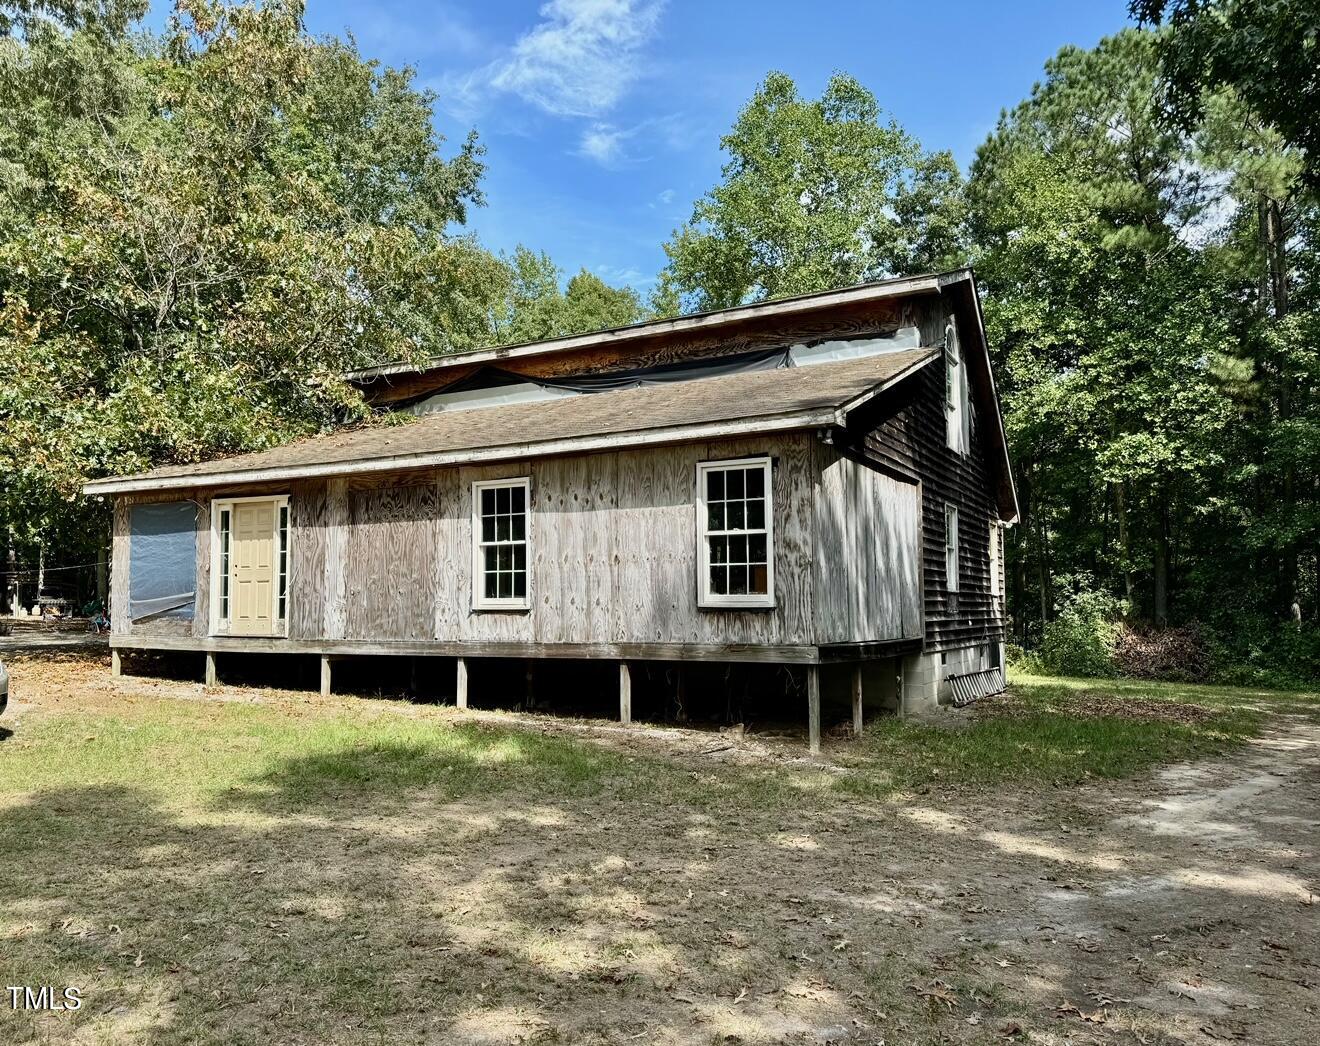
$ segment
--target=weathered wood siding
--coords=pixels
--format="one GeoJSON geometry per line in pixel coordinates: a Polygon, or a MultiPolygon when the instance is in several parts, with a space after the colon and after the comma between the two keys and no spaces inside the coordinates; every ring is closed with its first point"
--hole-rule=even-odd
{"type": "Polygon", "coordinates": [[[347,493],[349,526],[344,546],[344,571],[346,578],[345,638],[418,640],[431,637],[434,619],[434,601],[430,581],[434,577],[439,516],[437,487],[433,477],[423,477],[406,485],[351,485],[347,493]]]}
{"type": "Polygon", "coordinates": [[[292,485],[290,491],[290,532],[288,590],[288,636],[294,639],[318,639],[324,636],[326,603],[327,485],[324,481],[302,481],[292,485]]]}
{"type": "MultiPolygon", "coordinates": [[[[872,411],[879,422],[858,437],[862,450],[881,467],[918,479],[922,485],[922,560],[926,648],[935,651],[1002,640],[1004,618],[1002,600],[990,596],[989,559],[989,525],[998,518],[986,417],[977,408],[974,394],[969,395],[971,441],[968,455],[961,455],[947,446],[944,363],[938,359],[875,403],[872,411]],[[959,509],[960,591],[948,591],[945,564],[945,506],[952,503],[959,509]]],[[[947,314],[936,311],[923,324],[923,344],[941,344],[947,314]]],[[[964,345],[969,345],[974,318],[960,312],[956,317],[964,345]]]]}
{"type": "MultiPolygon", "coordinates": [[[[814,644],[814,503],[816,436],[807,433],[461,468],[366,480],[301,481],[290,486],[289,638],[298,640],[445,641],[545,644],[814,644]],[[776,608],[764,610],[699,610],[697,604],[696,465],[700,461],[764,455],[773,457],[776,608]],[[530,610],[474,611],[472,607],[472,485],[476,480],[531,476],[530,610]]],[[[194,635],[206,636],[210,492],[197,494],[204,508],[199,517],[199,609],[194,635]]],[[[126,592],[128,497],[117,501],[112,589],[126,592]]],[[[120,633],[149,634],[148,622],[129,626],[125,599],[116,598],[116,627],[120,633]]]]}
{"type": "Polygon", "coordinates": [[[920,486],[887,476],[824,445],[818,447],[818,484],[814,502],[817,551],[814,561],[816,634],[818,643],[868,642],[922,637],[922,608],[920,550],[920,486]]]}

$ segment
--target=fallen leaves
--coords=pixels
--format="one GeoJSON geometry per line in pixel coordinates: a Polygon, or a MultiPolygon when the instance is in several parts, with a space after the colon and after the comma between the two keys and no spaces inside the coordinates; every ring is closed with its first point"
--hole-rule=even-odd
{"type": "Polygon", "coordinates": [[[907,986],[919,996],[928,1000],[934,1004],[944,1006],[947,1012],[952,1013],[955,1007],[959,1005],[959,1000],[957,995],[949,984],[939,979],[934,979],[925,986],[914,984],[907,986]]]}
{"type": "Polygon", "coordinates": [[[1056,1016],[1075,1016],[1085,1022],[1097,1025],[1107,1024],[1108,1016],[1107,1011],[1103,1009],[1093,1011],[1088,1013],[1071,1003],[1065,1001],[1056,1006],[1055,1010],[1056,1016]]]}

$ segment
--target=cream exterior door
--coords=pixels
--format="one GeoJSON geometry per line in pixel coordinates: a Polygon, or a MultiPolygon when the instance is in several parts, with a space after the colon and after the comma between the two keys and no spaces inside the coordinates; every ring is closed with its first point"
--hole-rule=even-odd
{"type": "Polygon", "coordinates": [[[275,551],[276,501],[239,501],[233,505],[230,565],[230,635],[270,635],[275,633],[275,551]]]}

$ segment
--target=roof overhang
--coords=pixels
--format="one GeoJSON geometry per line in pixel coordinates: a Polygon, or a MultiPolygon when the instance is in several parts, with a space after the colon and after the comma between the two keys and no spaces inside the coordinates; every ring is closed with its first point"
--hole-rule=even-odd
{"type": "Polygon", "coordinates": [[[624,345],[637,340],[709,331],[761,318],[780,318],[842,306],[852,305],[923,293],[937,293],[952,282],[971,278],[970,270],[962,269],[947,273],[901,278],[865,284],[844,289],[793,296],[715,311],[691,314],[671,319],[657,320],[559,338],[458,352],[430,358],[423,364],[398,362],[346,372],[345,379],[359,384],[394,375],[419,373],[607,346],[624,345]]]}
{"type": "Polygon", "coordinates": [[[515,443],[500,446],[307,465],[285,466],[155,478],[130,476],[88,481],[82,490],[91,496],[333,477],[467,465],[688,442],[836,425],[839,410],[823,410],[737,421],[664,428],[634,432],[539,442],[515,443]]]}
{"type": "Polygon", "coordinates": [[[154,476],[150,473],[88,481],[82,489],[86,495],[110,495],[204,488],[407,471],[674,444],[784,432],[845,427],[849,414],[933,361],[937,357],[931,352],[859,395],[838,406],[689,425],[681,425],[543,441],[512,442],[504,445],[411,454],[400,454],[343,461],[238,469],[200,474],[154,476]]]}

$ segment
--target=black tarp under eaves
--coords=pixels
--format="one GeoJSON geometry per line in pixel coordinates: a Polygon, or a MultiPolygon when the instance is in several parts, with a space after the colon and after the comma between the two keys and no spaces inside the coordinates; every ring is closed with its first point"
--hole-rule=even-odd
{"type": "Polygon", "coordinates": [[[192,501],[133,505],[130,516],[129,582],[129,617],[133,622],[157,615],[191,619],[195,609],[197,507],[192,501]]]}
{"type": "Polygon", "coordinates": [[[562,378],[531,378],[527,379],[545,387],[584,392],[603,392],[746,372],[786,368],[792,366],[790,356],[791,346],[691,361],[686,361],[605,373],[562,378]]]}
{"type": "Polygon", "coordinates": [[[758,370],[776,369],[792,366],[790,356],[791,346],[702,360],[681,362],[577,377],[547,378],[526,376],[487,366],[438,390],[432,390],[394,404],[394,408],[408,408],[436,397],[478,390],[529,384],[569,392],[585,393],[602,392],[758,370]]]}

